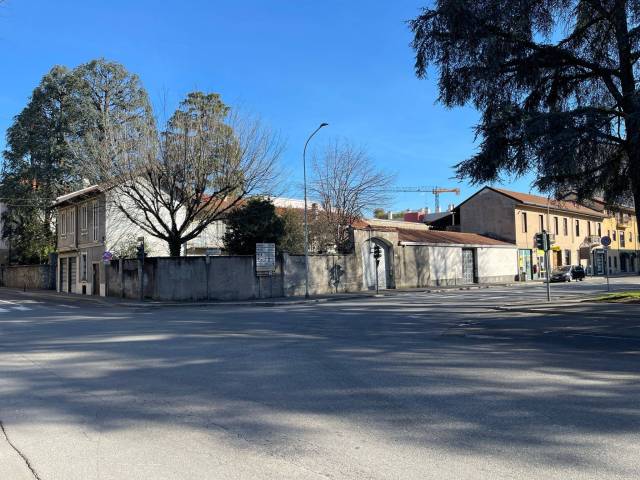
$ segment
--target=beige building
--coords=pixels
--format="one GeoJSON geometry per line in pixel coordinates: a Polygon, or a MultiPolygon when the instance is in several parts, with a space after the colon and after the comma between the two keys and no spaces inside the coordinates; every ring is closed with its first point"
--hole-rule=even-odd
{"type": "Polygon", "coordinates": [[[640,236],[634,208],[629,207],[617,207],[616,211],[610,211],[602,199],[593,199],[586,203],[590,207],[603,213],[606,217],[603,223],[602,234],[611,238],[611,244],[606,254],[601,244],[591,245],[591,254],[596,260],[594,270],[596,274],[605,274],[605,265],[611,275],[630,273],[638,273],[640,266],[639,256],[640,250],[640,236]]]}
{"type": "Polygon", "coordinates": [[[592,249],[600,244],[599,240],[603,233],[606,214],[572,201],[558,201],[544,197],[516,192],[490,187],[485,187],[459,205],[456,209],[458,216],[457,223],[461,232],[476,233],[516,244],[518,251],[518,270],[521,278],[525,280],[544,277],[546,269],[544,254],[535,247],[535,234],[544,231],[551,233],[554,238],[553,249],[550,253],[550,265],[552,269],[563,265],[582,265],[590,271],[596,262],[592,249]]]}

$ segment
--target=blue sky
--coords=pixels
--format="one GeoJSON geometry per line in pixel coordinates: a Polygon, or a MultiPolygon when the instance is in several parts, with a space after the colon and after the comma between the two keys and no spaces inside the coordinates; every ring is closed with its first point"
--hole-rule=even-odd
{"type": "MultiPolygon", "coordinates": [[[[331,124],[314,139],[313,148],[321,149],[324,143],[341,136],[366,147],[379,168],[397,174],[398,186],[436,185],[461,187],[461,197],[443,196],[441,203],[458,202],[477,189],[452,179],[452,165],[474,153],[473,126],[479,115],[470,108],[447,110],[435,103],[437,95],[435,75],[424,81],[414,78],[411,36],[405,21],[414,17],[426,1],[250,0],[119,1],[77,0],[8,0],[0,10],[0,58],[4,69],[0,81],[0,146],[4,146],[4,133],[14,115],[22,109],[38,80],[56,63],[72,67],[98,56],[117,61],[139,75],[156,106],[171,111],[187,92],[197,89],[221,94],[224,101],[260,115],[273,128],[280,132],[288,145],[282,161],[296,183],[301,177],[301,150],[307,135],[322,121],[331,124]]],[[[398,194],[393,205],[395,209],[434,207],[431,194],[398,194]]],[[[529,178],[508,186],[529,192],[529,178]]]]}

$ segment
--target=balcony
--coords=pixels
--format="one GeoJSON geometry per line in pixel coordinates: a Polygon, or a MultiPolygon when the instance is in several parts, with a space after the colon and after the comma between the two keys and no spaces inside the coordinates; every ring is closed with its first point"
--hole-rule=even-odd
{"type": "Polygon", "coordinates": [[[616,215],[617,224],[617,228],[620,229],[624,229],[628,227],[630,222],[630,215],[626,214],[620,214],[616,215]]]}

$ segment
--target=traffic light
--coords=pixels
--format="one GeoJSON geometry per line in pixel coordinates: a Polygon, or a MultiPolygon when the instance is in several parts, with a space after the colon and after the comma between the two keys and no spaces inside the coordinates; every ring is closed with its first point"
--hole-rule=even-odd
{"type": "Polygon", "coordinates": [[[381,256],[381,251],[379,246],[378,245],[374,245],[373,250],[373,255],[375,260],[377,265],[381,256]]]}
{"type": "Polygon", "coordinates": [[[543,233],[537,233],[535,236],[535,244],[537,249],[545,251],[549,250],[549,235],[545,232],[543,233]]]}

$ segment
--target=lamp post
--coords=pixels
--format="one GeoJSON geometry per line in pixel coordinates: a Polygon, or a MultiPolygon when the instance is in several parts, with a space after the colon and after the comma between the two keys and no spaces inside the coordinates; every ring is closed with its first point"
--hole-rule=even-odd
{"type": "Polygon", "coordinates": [[[308,228],[307,205],[307,193],[306,170],[306,149],[312,137],[322,128],[329,125],[326,123],[321,123],[317,129],[309,136],[305,143],[303,151],[303,171],[304,193],[304,245],[305,267],[305,298],[309,299],[309,293],[308,250],[308,228]]]}

